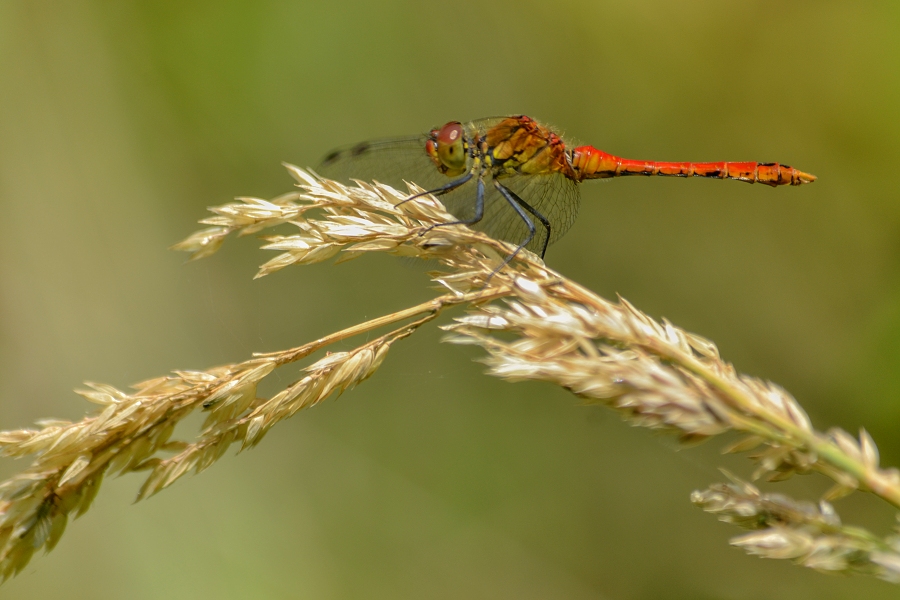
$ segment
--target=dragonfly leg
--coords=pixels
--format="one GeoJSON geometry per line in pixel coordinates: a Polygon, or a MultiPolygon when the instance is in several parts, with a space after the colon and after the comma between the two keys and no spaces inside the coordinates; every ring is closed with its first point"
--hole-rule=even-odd
{"type": "Polygon", "coordinates": [[[450,182],[438,188],[418,193],[407,198],[395,205],[396,208],[405,203],[420,197],[431,194],[438,196],[448,193],[468,182],[474,176],[474,170],[468,173],[464,176],[456,180],[450,182]]]}
{"type": "Polygon", "coordinates": [[[423,235],[429,231],[437,227],[441,227],[453,225],[472,225],[481,221],[484,214],[484,198],[485,192],[483,179],[480,176],[477,182],[477,189],[475,207],[475,214],[471,219],[440,223],[430,226],[422,231],[419,235],[423,235]]]}
{"type": "Polygon", "coordinates": [[[540,256],[543,259],[549,243],[551,232],[551,223],[547,218],[531,206],[520,197],[504,186],[514,197],[516,202],[538,220],[544,228],[546,233],[546,236],[542,245],[540,256]]]}
{"type": "MultiPolygon", "coordinates": [[[[503,267],[510,263],[517,254],[532,241],[536,233],[535,225],[526,213],[523,207],[527,205],[530,212],[534,210],[513,192],[494,179],[493,185],[507,201],[517,213],[519,217],[523,220],[529,229],[529,233],[525,240],[519,244],[512,254],[506,257],[502,264],[491,274],[491,276],[503,267]]],[[[547,223],[548,227],[549,232],[549,223],[547,223]]]]}

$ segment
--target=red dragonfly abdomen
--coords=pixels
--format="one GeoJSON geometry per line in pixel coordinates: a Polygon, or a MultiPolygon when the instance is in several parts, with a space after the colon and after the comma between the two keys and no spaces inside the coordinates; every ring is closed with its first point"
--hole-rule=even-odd
{"type": "Polygon", "coordinates": [[[632,175],[690,177],[705,177],[737,180],[752,183],[761,183],[775,187],[781,185],[799,185],[816,181],[815,176],[778,163],[736,162],[709,162],[705,163],[683,162],[660,162],[625,159],[607,153],[590,146],[581,146],[572,150],[571,157],[572,168],[578,181],[632,175]]]}

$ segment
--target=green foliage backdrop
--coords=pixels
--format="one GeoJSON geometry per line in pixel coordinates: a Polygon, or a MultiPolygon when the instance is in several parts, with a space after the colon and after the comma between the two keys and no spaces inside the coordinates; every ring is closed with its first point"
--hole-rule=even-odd
{"type": "MultiPolygon", "coordinates": [[[[344,264],[294,268],[254,282],[255,266],[268,258],[249,240],[229,245],[212,259],[190,264],[166,248],[192,231],[206,207],[239,195],[273,196],[292,186],[279,162],[312,165],[333,146],[374,137],[418,132],[449,121],[523,112],[554,125],[574,139],[627,157],[663,160],[752,160],[785,162],[821,177],[813,186],[778,190],[731,182],[637,178],[585,185],[581,216],[572,231],[548,252],[549,265],[604,295],[621,294],[640,308],[714,340],[739,370],[778,381],[795,395],[820,427],[869,428],[887,465],[900,465],[900,209],[894,165],[900,160],[900,8],[891,3],[785,2],[423,2],[58,2],[9,0],[0,8],[0,429],[23,427],[42,417],[79,418],[89,406],[69,391],[86,378],[122,386],[175,369],[202,368],[297,344],[425,298],[423,271],[379,255],[344,264]]],[[[78,596],[96,598],[890,598],[898,591],[880,580],[830,578],[784,564],[753,559],[726,545],[734,530],[689,505],[689,492],[719,479],[718,443],[673,453],[673,442],[630,427],[550,386],[506,383],[481,376],[477,350],[442,346],[433,328],[399,344],[372,381],[275,429],[261,446],[132,507],[138,477],[107,482],[90,514],[72,524],[59,547],[2,588],[3,598],[78,596]]],[[[858,494],[837,505],[846,519],[884,529],[894,516],[872,499],[858,494]]],[[[812,499],[830,484],[810,476],[780,486],[812,499]]],[[[728,459],[736,473],[749,475],[745,460],[728,459]]],[[[5,476],[23,466],[6,460],[0,470],[5,476]]]]}

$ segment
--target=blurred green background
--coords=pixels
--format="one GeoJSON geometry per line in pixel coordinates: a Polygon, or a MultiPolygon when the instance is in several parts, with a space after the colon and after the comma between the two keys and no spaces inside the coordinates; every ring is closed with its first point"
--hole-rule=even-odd
{"type": "MultiPolygon", "coordinates": [[[[900,217],[896,169],[900,154],[900,4],[885,2],[468,2],[63,2],[3,0],[0,14],[0,430],[23,427],[42,417],[80,418],[90,406],[69,391],[86,379],[124,386],[175,369],[200,369],[300,343],[428,297],[424,274],[386,256],[296,268],[252,282],[256,266],[271,256],[244,238],[210,259],[190,264],[166,248],[195,229],[206,208],[240,195],[273,196],[293,186],[280,161],[312,166],[331,147],[380,136],[416,133],[448,121],[522,112],[554,125],[575,140],[635,159],[782,161],[820,176],[812,187],[771,189],[732,182],[635,178],[586,184],[580,218],[568,235],[548,252],[548,264],[609,298],[618,292],[644,310],[711,338],[740,371],[778,381],[798,398],[819,428],[870,429],[888,466],[900,464],[900,217]]],[[[725,439],[677,452],[673,440],[627,426],[608,410],[580,407],[578,399],[549,385],[507,383],[481,375],[477,349],[441,345],[432,326],[398,345],[373,380],[276,428],[258,448],[185,480],[148,501],[130,505],[141,479],[133,475],[106,483],[92,511],[71,526],[57,549],[0,589],[2,598],[73,597],[106,598],[897,598],[898,588],[872,579],[827,577],[783,563],[752,558],[726,544],[738,532],[691,507],[689,493],[721,479],[720,464],[746,477],[752,469],[743,457],[718,457],[725,439]]],[[[889,508],[860,493],[837,504],[845,520],[885,531],[894,519],[889,508]]],[[[816,476],[767,487],[814,499],[829,484],[816,476]]],[[[7,460],[0,467],[5,476],[26,465],[7,460]]],[[[298,370],[286,369],[276,384],[293,382],[298,370]]]]}

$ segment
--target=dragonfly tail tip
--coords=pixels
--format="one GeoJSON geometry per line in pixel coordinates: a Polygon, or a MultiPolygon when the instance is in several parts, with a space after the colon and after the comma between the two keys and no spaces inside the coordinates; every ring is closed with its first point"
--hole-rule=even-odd
{"type": "Polygon", "coordinates": [[[811,183],[817,180],[817,177],[814,175],[800,171],[798,174],[798,185],[802,184],[811,183]]]}

